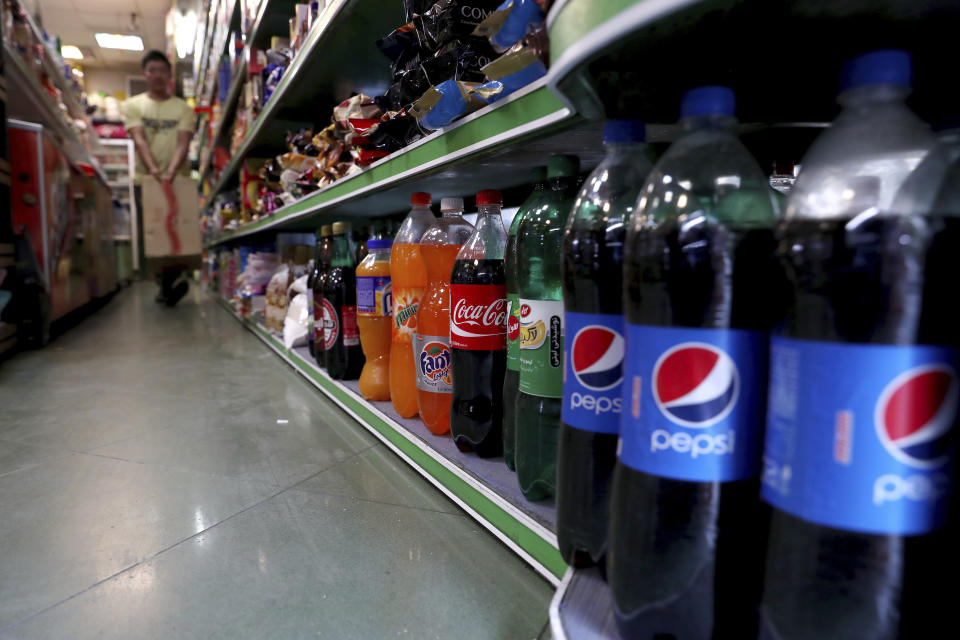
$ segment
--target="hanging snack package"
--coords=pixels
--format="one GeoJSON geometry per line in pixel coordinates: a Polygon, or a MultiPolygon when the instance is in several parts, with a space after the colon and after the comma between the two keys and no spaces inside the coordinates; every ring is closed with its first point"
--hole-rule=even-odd
{"type": "Polygon", "coordinates": [[[416,16],[424,13],[432,7],[437,0],[403,0],[404,7],[406,18],[408,22],[416,16]]]}
{"type": "Polygon", "coordinates": [[[524,38],[527,33],[545,20],[545,16],[541,7],[533,0],[505,0],[502,4],[477,26],[471,35],[487,38],[497,53],[504,52],[524,38]]]}
{"type": "Polygon", "coordinates": [[[414,18],[413,22],[417,29],[422,47],[432,51],[455,39],[463,39],[471,36],[479,24],[486,18],[501,4],[503,0],[437,0],[426,12],[414,18]]]}
{"type": "Polygon", "coordinates": [[[473,92],[476,98],[486,103],[490,103],[500,99],[521,88],[545,76],[547,72],[546,67],[534,49],[528,46],[524,42],[520,42],[499,58],[488,65],[483,69],[489,81],[476,87],[473,92]]]}

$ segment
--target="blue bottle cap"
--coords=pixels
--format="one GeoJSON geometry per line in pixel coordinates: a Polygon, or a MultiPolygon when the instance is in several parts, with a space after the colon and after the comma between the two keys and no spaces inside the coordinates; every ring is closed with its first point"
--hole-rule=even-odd
{"type": "Polygon", "coordinates": [[[841,76],[841,90],[870,85],[894,85],[910,87],[912,79],[912,67],[910,54],[902,50],[886,49],[874,51],[857,56],[848,60],[844,65],[841,76]]]}
{"type": "Polygon", "coordinates": [[[731,88],[723,86],[702,86],[687,91],[683,96],[681,102],[681,117],[717,115],[735,116],[735,94],[731,88]]]}
{"type": "Polygon", "coordinates": [[[637,120],[610,120],[605,123],[603,131],[603,145],[611,144],[637,142],[645,142],[645,124],[637,120]]]}
{"type": "Polygon", "coordinates": [[[371,239],[367,241],[367,246],[368,250],[385,249],[391,248],[393,243],[392,239],[384,238],[386,239],[371,239]]]}

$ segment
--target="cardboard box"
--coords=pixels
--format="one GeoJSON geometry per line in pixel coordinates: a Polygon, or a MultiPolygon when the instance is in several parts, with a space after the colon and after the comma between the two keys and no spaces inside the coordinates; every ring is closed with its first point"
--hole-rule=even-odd
{"type": "Polygon", "coordinates": [[[142,185],[143,226],[144,249],[146,257],[181,256],[192,256],[201,254],[202,246],[199,213],[197,183],[190,178],[179,176],[172,182],[163,184],[152,178],[145,178],[142,185]]]}

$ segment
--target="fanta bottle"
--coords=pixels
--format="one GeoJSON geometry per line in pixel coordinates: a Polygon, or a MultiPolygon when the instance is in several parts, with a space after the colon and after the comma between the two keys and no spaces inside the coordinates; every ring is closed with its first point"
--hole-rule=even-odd
{"type": "Polygon", "coordinates": [[[430,210],[431,196],[427,193],[414,193],[411,197],[412,209],[403,222],[395,238],[390,258],[390,270],[393,279],[394,293],[393,321],[389,379],[390,395],[395,410],[404,418],[416,416],[418,409],[416,379],[416,369],[413,357],[412,338],[417,330],[417,315],[418,305],[427,284],[426,268],[421,257],[419,243],[423,234],[436,220],[430,210]]]}
{"type": "Polygon", "coordinates": [[[390,399],[389,371],[390,353],[393,320],[392,313],[393,308],[390,263],[392,239],[372,239],[367,242],[368,254],[357,269],[357,319],[362,347],[366,360],[359,379],[359,389],[366,399],[374,401],[385,401],[390,399]]]}
{"type": "Polygon", "coordinates": [[[420,415],[424,423],[433,434],[440,435],[448,433],[452,390],[449,314],[449,284],[454,262],[462,245],[473,231],[473,226],[462,217],[464,204],[462,198],[443,198],[441,202],[442,217],[425,232],[420,243],[420,251],[426,265],[428,285],[419,307],[417,322],[418,330],[413,342],[414,361],[417,369],[416,381],[420,415]]]}

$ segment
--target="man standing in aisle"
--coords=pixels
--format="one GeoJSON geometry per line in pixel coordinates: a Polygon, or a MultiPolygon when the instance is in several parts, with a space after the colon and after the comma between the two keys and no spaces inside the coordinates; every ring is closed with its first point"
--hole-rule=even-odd
{"type": "MultiPolygon", "coordinates": [[[[162,182],[171,182],[178,175],[189,176],[189,165],[185,162],[195,125],[193,109],[183,100],[170,94],[172,67],[166,56],[161,51],[151,50],[142,58],[142,70],[147,86],[147,91],[130,98],[125,103],[125,128],[134,140],[138,156],[135,179],[138,216],[140,216],[140,255],[143,255],[142,193],[141,186],[144,180],[153,179],[162,182]]],[[[185,280],[176,282],[186,266],[182,259],[170,258],[151,259],[152,272],[159,273],[160,291],[157,295],[157,301],[173,306],[186,295],[189,287],[185,280]]]]}

